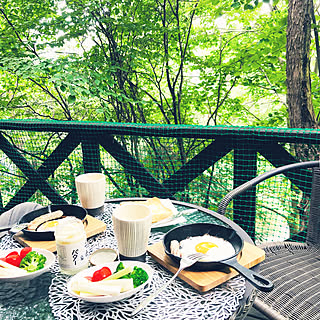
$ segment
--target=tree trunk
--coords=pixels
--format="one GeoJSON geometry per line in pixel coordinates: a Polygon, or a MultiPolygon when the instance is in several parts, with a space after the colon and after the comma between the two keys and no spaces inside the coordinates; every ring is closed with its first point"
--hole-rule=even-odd
{"type": "MultiPolygon", "coordinates": [[[[318,128],[316,119],[312,103],[311,90],[310,63],[311,22],[313,6],[312,0],[289,0],[287,31],[286,63],[287,87],[287,101],[289,117],[289,127],[296,128],[318,128]]],[[[290,219],[287,220],[290,227],[291,235],[304,229],[306,224],[306,201],[308,195],[304,194],[302,200],[299,200],[299,204],[302,210],[298,212],[292,212],[290,219]]],[[[298,144],[294,144],[293,150],[297,159],[304,160],[315,160],[319,158],[319,151],[317,147],[298,144]]]]}
{"type": "Polygon", "coordinates": [[[289,116],[289,126],[295,128],[317,128],[317,124],[311,98],[310,58],[311,24],[311,0],[289,0],[287,34],[287,44],[286,59],[287,63],[286,67],[287,79],[287,100],[289,116]]]}

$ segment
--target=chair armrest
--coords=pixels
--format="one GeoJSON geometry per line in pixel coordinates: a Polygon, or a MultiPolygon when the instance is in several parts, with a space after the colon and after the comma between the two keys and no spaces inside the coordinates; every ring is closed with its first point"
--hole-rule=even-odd
{"type": "Polygon", "coordinates": [[[222,215],[225,215],[228,204],[237,196],[242,194],[256,185],[265,180],[276,175],[280,174],[293,169],[300,169],[305,168],[320,167],[320,161],[308,161],[304,162],[301,162],[290,164],[273,169],[258,176],[248,181],[229,192],[221,201],[219,204],[217,212],[222,215]]]}

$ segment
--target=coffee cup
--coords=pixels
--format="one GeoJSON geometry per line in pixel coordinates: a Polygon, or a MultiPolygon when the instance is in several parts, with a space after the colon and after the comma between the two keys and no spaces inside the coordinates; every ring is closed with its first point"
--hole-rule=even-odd
{"type": "Polygon", "coordinates": [[[114,231],[118,246],[120,260],[136,260],[144,262],[146,258],[146,254],[150,232],[151,230],[152,216],[150,208],[144,205],[131,203],[129,204],[123,204],[116,208],[113,213],[112,218],[114,231]]]}
{"type": "Polygon", "coordinates": [[[100,173],[87,173],[77,176],[75,179],[75,183],[78,196],[82,207],[86,209],[90,215],[95,216],[100,214],[104,212],[104,204],[105,198],[106,182],[104,174],[100,173]]]}

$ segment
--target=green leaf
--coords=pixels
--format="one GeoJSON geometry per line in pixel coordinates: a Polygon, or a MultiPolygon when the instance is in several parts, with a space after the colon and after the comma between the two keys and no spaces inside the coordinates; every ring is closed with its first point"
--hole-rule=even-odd
{"type": "Polygon", "coordinates": [[[68,98],[68,103],[73,104],[71,103],[75,103],[76,99],[76,96],[72,95],[69,95],[68,98]]]}
{"type": "Polygon", "coordinates": [[[235,9],[239,9],[241,6],[240,2],[236,1],[230,6],[235,9]]]}
{"type": "Polygon", "coordinates": [[[244,7],[245,10],[252,10],[255,8],[250,4],[245,4],[244,7]]]}

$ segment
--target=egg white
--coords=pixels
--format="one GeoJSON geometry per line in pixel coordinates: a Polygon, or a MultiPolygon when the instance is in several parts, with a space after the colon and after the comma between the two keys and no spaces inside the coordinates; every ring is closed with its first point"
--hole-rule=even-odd
{"type": "Polygon", "coordinates": [[[56,220],[52,220],[48,221],[42,224],[38,227],[37,231],[55,231],[56,227],[58,223],[58,221],[56,220]]]}
{"type": "Polygon", "coordinates": [[[206,253],[206,257],[201,259],[202,262],[218,261],[230,258],[232,256],[235,254],[235,250],[231,243],[221,238],[209,235],[210,234],[206,234],[201,236],[190,237],[180,241],[180,253],[181,257],[186,256],[190,254],[196,253],[196,246],[201,243],[205,242],[209,242],[215,244],[216,246],[209,249],[206,253]]]}

